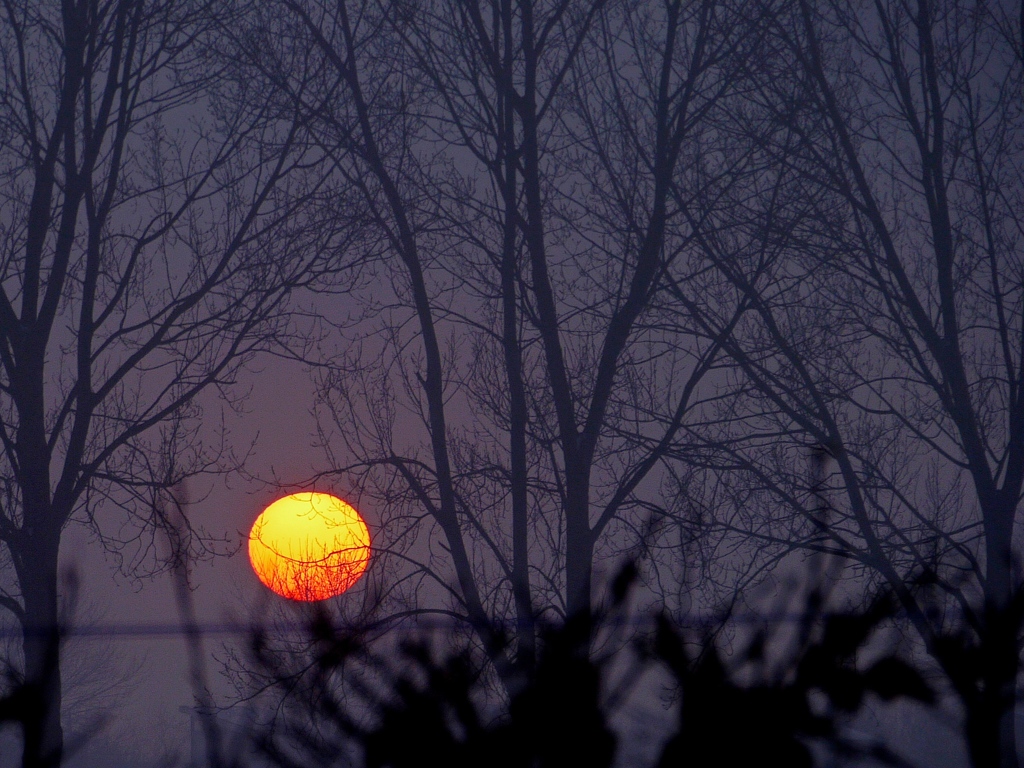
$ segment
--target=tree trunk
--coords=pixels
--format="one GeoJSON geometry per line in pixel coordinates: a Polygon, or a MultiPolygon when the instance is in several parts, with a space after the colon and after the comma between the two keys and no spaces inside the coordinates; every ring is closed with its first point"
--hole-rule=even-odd
{"type": "Polygon", "coordinates": [[[579,467],[566,456],[566,508],[565,513],[566,535],[566,618],[579,617],[589,621],[592,608],[592,579],[594,540],[589,523],[589,467],[579,467]]]}
{"type": "Polygon", "coordinates": [[[60,632],[58,622],[58,566],[59,534],[54,536],[45,524],[43,530],[29,534],[31,543],[25,548],[27,555],[19,564],[18,573],[24,604],[23,632],[25,675],[21,718],[24,742],[22,768],[57,768],[61,763],[63,751],[63,732],[61,720],[60,632]]]}
{"type": "Polygon", "coordinates": [[[976,768],[1018,768],[1016,749],[1014,694],[1017,666],[1015,634],[1005,631],[1005,612],[999,615],[993,611],[986,619],[985,634],[979,646],[980,668],[980,689],[975,697],[964,697],[966,711],[965,734],[971,764],[976,768]]]}
{"type": "Polygon", "coordinates": [[[1019,668],[1017,637],[1020,628],[1018,618],[1013,608],[1012,539],[1016,494],[1006,504],[1007,494],[999,493],[1002,498],[994,502],[985,517],[986,546],[985,603],[983,634],[980,641],[982,670],[982,690],[977,713],[968,713],[967,734],[972,761],[976,767],[1016,768],[1018,764],[1015,728],[1016,681],[1019,668]]]}

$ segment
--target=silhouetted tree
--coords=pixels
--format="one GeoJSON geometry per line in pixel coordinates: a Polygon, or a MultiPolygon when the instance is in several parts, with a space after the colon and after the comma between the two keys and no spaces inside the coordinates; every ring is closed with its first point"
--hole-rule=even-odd
{"type": "Polygon", "coordinates": [[[434,611],[466,620],[512,697],[537,663],[537,620],[593,611],[595,569],[615,557],[672,545],[649,581],[683,569],[682,544],[691,535],[711,552],[701,576],[742,600],[742,588],[795,548],[827,556],[829,576],[850,575],[849,591],[885,582],[965,706],[972,757],[978,766],[1014,759],[1012,712],[1019,661],[1012,542],[1024,471],[1024,386],[1019,267],[1021,29],[1004,8],[958,2],[848,3],[417,2],[284,0],[254,7],[238,32],[239,62],[279,105],[300,108],[334,167],[333,189],[360,198],[348,214],[363,227],[363,313],[338,333],[346,350],[322,371],[320,427],[335,468],[379,517],[378,558],[365,605],[381,617],[434,611]],[[501,626],[511,627],[515,644],[493,642],[501,626]]]}
{"type": "Polygon", "coordinates": [[[733,157],[748,173],[732,190],[688,204],[702,249],[700,265],[677,277],[673,291],[680,322],[719,340],[737,367],[721,394],[718,418],[693,431],[694,442],[684,459],[695,468],[681,505],[726,536],[744,538],[772,555],[799,547],[844,559],[848,574],[885,582],[964,706],[969,753],[975,766],[1017,765],[1013,715],[1020,667],[1019,575],[1014,546],[1024,471],[1024,330],[1022,266],[1022,29],[1005,4],[924,1],[912,3],[793,3],[774,15],[757,63],[743,74],[750,102],[735,124],[733,157]],[[927,591],[913,588],[922,572],[932,584],[927,591]]]}
{"type": "MultiPolygon", "coordinates": [[[[8,1],[0,13],[0,175],[4,189],[0,211],[0,540],[15,577],[0,593],[0,604],[21,623],[23,658],[15,693],[27,767],[58,766],[62,751],[58,561],[62,532],[73,519],[84,523],[132,569],[147,561],[153,530],[165,524],[154,512],[153,493],[193,473],[221,468],[230,457],[223,447],[203,447],[196,395],[230,387],[240,366],[256,352],[284,343],[290,330],[282,304],[318,259],[295,207],[307,191],[280,183],[300,161],[299,123],[283,112],[271,113],[214,57],[209,38],[225,20],[214,15],[217,3],[131,0],[8,1]],[[138,527],[100,522],[116,506],[138,527]]],[[[194,553],[201,543],[190,534],[180,542],[194,553]]]]}
{"type": "Polygon", "coordinates": [[[258,36],[260,55],[247,61],[252,72],[281,103],[298,103],[316,132],[319,147],[337,161],[336,188],[359,190],[367,229],[366,268],[375,278],[362,295],[369,314],[341,336],[347,348],[321,378],[321,429],[337,474],[353,484],[379,522],[375,532],[377,588],[370,590],[383,613],[430,611],[463,617],[484,647],[495,651],[497,670],[511,691],[534,664],[538,618],[584,615],[603,599],[592,592],[596,569],[628,552],[646,551],[658,535],[657,464],[678,438],[695,390],[716,363],[717,345],[691,345],[674,329],[647,322],[646,312],[669,267],[687,246],[689,225],[671,194],[725,99],[757,26],[742,3],[626,3],[513,0],[426,3],[283,0],[258,4],[239,42],[258,36]],[[516,643],[495,645],[487,635],[507,623],[516,643]]]}

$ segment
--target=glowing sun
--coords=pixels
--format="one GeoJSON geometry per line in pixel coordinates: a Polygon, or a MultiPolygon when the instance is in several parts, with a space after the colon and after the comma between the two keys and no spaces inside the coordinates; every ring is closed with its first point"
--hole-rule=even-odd
{"type": "Polygon", "coordinates": [[[354,508],[339,498],[323,493],[297,493],[279,499],[266,508],[254,523],[249,536],[249,557],[253,570],[264,585],[281,596],[298,601],[312,601],[323,600],[343,593],[355,583],[367,568],[370,555],[370,538],[366,524],[354,508]]]}

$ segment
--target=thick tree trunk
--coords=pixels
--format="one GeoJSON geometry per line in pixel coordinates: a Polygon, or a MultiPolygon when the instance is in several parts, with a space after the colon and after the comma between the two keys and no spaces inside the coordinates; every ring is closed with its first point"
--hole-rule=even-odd
{"type": "Polygon", "coordinates": [[[21,528],[14,541],[9,544],[22,595],[23,613],[21,617],[24,655],[23,705],[20,717],[23,730],[23,768],[45,768],[60,766],[63,749],[63,735],[61,720],[60,643],[58,621],[58,558],[61,532],[66,514],[55,508],[51,494],[50,449],[46,439],[45,364],[45,340],[34,333],[16,351],[18,362],[12,376],[12,388],[19,418],[15,451],[23,514],[21,528]]]}
{"type": "MultiPolygon", "coordinates": [[[[574,478],[570,475],[567,479],[566,528],[566,617],[585,617],[589,621],[592,605],[593,538],[589,523],[589,482],[574,478]]],[[[569,469],[567,475],[574,471],[569,469]]]]}
{"type": "Polygon", "coordinates": [[[60,632],[58,622],[58,601],[57,566],[59,538],[44,531],[36,534],[27,549],[32,553],[23,559],[18,570],[24,605],[23,633],[25,674],[23,704],[21,716],[24,742],[22,766],[26,768],[57,768],[61,763],[63,751],[63,732],[61,720],[60,632]]]}
{"type": "Polygon", "coordinates": [[[954,684],[965,708],[964,734],[971,764],[975,768],[1017,768],[1018,762],[1015,722],[1015,704],[1020,661],[1017,644],[1021,626],[1019,613],[1014,600],[1015,589],[1011,546],[1016,495],[994,490],[988,485],[978,492],[982,502],[985,537],[984,606],[976,620],[977,633],[975,642],[964,647],[955,642],[952,647],[954,654],[947,654],[944,646],[937,646],[938,657],[954,684]]]}
{"type": "Polygon", "coordinates": [[[1016,687],[1019,665],[1017,638],[1020,629],[1019,621],[1013,608],[1012,539],[1016,494],[1005,503],[996,500],[985,516],[986,554],[984,635],[981,639],[982,687],[978,713],[968,713],[968,739],[972,760],[977,767],[1016,768],[1018,764],[1015,727],[1015,711],[1016,687]]]}
{"type": "Polygon", "coordinates": [[[1014,698],[1017,663],[1014,634],[1006,631],[1005,613],[1000,616],[991,615],[986,621],[986,636],[982,640],[979,650],[980,670],[980,688],[975,697],[964,697],[966,708],[965,736],[972,765],[976,768],[1017,768],[1014,698]]]}

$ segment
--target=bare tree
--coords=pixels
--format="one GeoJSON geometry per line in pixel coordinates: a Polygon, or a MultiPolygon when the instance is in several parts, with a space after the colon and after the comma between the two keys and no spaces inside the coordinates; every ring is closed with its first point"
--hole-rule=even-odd
{"type": "Polygon", "coordinates": [[[322,436],[336,469],[378,519],[370,590],[385,616],[431,612],[461,620],[493,654],[498,674],[510,691],[534,665],[538,622],[588,614],[603,597],[593,591],[603,562],[646,556],[660,532],[659,461],[677,440],[697,390],[717,359],[717,343],[698,344],[646,314],[669,267],[690,244],[690,224],[672,198],[673,180],[692,171],[688,164],[730,89],[730,67],[740,66],[756,25],[740,4],[667,2],[648,4],[513,0],[423,3],[282,1],[253,8],[251,34],[261,34],[261,55],[250,60],[255,77],[286,103],[300,104],[318,136],[318,146],[336,162],[336,188],[359,190],[366,228],[366,315],[342,335],[347,349],[321,378],[322,436]],[[516,639],[511,646],[496,642],[505,629],[516,639]]]}
{"type": "MultiPolygon", "coordinates": [[[[715,337],[734,323],[723,347],[738,366],[715,419],[694,430],[689,465],[707,470],[689,489],[704,488],[706,520],[725,535],[752,536],[770,552],[801,547],[842,557],[859,572],[887,582],[965,709],[969,751],[976,766],[1017,765],[1013,715],[1019,669],[1021,576],[1015,562],[1016,524],[1024,474],[1024,389],[1022,300],[1021,30],[1001,7],[923,0],[916,3],[796,3],[775,16],[757,66],[744,73],[750,99],[735,125],[749,173],[728,195],[689,206],[708,270],[701,281],[676,279],[673,292],[681,323],[715,337]]],[[[699,493],[687,501],[701,508],[699,493]]]]}
{"type": "MultiPolygon", "coordinates": [[[[269,112],[213,54],[209,38],[226,20],[213,13],[218,4],[127,0],[48,2],[9,0],[3,3],[0,33],[3,79],[0,89],[0,153],[4,192],[0,204],[0,472],[0,540],[15,577],[0,595],[0,604],[21,622],[23,659],[18,711],[24,734],[23,766],[56,766],[62,754],[58,559],[62,532],[72,519],[86,522],[133,567],[143,564],[152,548],[152,531],[166,522],[154,515],[153,494],[191,474],[223,468],[231,455],[203,442],[196,396],[207,390],[229,391],[239,368],[255,353],[285,343],[291,330],[282,308],[291,291],[305,282],[319,256],[309,246],[297,205],[307,192],[298,182],[282,183],[302,160],[299,123],[284,112],[269,112]],[[138,525],[136,539],[125,540],[128,521],[138,525]],[[117,521],[115,507],[129,518],[117,521]]],[[[181,543],[195,552],[202,542],[192,536],[181,543]]]]}

